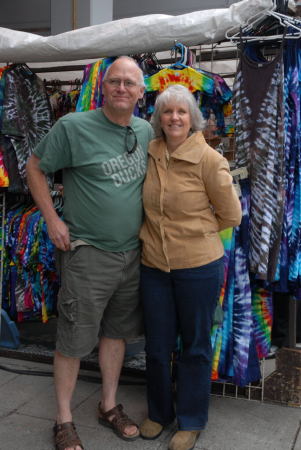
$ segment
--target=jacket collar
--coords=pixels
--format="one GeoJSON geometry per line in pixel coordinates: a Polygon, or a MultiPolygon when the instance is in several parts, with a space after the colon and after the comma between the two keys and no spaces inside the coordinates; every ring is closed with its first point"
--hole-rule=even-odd
{"type": "MultiPolygon", "coordinates": [[[[198,164],[202,158],[206,144],[202,131],[197,131],[187,138],[184,143],[177,148],[170,156],[176,159],[186,161],[194,164],[198,164]]],[[[150,142],[148,153],[155,159],[163,164],[165,158],[166,144],[164,138],[158,138],[150,142]]]]}

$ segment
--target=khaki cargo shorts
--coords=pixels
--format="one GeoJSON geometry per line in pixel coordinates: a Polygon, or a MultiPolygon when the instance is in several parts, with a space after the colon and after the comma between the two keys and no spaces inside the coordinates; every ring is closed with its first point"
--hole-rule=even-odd
{"type": "Polygon", "coordinates": [[[56,349],[65,356],[80,358],[89,354],[97,344],[100,336],[117,339],[125,339],[139,336],[142,332],[142,313],[139,294],[140,249],[131,250],[126,252],[107,252],[88,245],[77,246],[74,250],[63,252],[58,250],[57,257],[58,267],[61,277],[61,286],[58,297],[58,316],[56,349]]]}

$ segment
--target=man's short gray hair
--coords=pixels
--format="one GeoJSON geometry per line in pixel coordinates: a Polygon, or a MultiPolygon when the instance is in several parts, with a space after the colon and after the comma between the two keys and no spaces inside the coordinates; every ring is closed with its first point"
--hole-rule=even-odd
{"type": "Polygon", "coordinates": [[[204,129],[206,125],[206,121],[204,119],[195,99],[193,95],[185,86],[178,84],[172,85],[165,89],[156,99],[154,112],[151,118],[151,123],[153,127],[156,137],[160,137],[164,135],[161,125],[160,120],[162,108],[169,104],[169,103],[186,104],[188,108],[190,113],[191,125],[191,131],[193,132],[204,129]]]}
{"type": "Polygon", "coordinates": [[[102,82],[104,82],[106,79],[110,71],[110,69],[115,62],[121,59],[123,59],[127,60],[131,62],[136,66],[139,71],[139,78],[140,76],[139,85],[145,87],[144,79],[144,75],[142,70],[135,59],[126,55],[122,55],[122,56],[117,57],[113,62],[107,69],[104,75],[102,82]]]}

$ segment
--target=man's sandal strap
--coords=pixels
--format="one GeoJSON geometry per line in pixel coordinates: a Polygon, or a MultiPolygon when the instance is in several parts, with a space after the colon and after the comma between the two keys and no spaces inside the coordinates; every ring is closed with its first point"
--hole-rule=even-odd
{"type": "Polygon", "coordinates": [[[110,427],[114,431],[117,436],[124,440],[130,441],[135,439],[139,436],[139,432],[138,425],[130,419],[127,415],[123,410],[123,406],[120,404],[116,406],[110,410],[106,412],[103,411],[100,402],[98,407],[99,419],[99,423],[105,426],[110,427]],[[129,435],[125,433],[125,428],[129,426],[133,426],[137,427],[137,431],[134,435],[129,435]]]}
{"type": "Polygon", "coordinates": [[[80,446],[84,450],[84,448],[78,435],[75,426],[73,422],[64,422],[66,423],[58,424],[56,423],[53,428],[55,445],[57,450],[65,450],[66,448],[80,446]]]}

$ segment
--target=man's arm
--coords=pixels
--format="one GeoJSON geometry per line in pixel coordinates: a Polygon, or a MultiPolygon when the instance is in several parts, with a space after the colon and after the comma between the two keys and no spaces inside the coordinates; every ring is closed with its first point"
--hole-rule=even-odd
{"type": "Polygon", "coordinates": [[[70,240],[68,226],[60,219],[55,210],[53,204],[50,194],[45,174],[39,167],[40,158],[33,154],[29,159],[26,168],[28,185],[37,206],[40,210],[46,222],[49,236],[54,245],[59,249],[65,251],[70,249],[70,240]]]}

